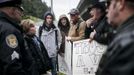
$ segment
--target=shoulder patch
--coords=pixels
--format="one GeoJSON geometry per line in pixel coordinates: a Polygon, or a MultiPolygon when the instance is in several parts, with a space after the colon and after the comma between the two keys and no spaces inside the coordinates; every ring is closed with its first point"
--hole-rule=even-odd
{"type": "Polygon", "coordinates": [[[11,60],[18,59],[19,59],[19,53],[18,53],[15,51],[14,51],[11,56],[11,60]]]}
{"type": "Polygon", "coordinates": [[[15,35],[13,34],[11,34],[6,37],[6,42],[8,46],[12,48],[16,48],[18,45],[18,41],[15,35]]]}

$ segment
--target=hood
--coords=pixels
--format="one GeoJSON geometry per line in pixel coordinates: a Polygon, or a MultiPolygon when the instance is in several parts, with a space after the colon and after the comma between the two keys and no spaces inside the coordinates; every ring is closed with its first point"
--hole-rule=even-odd
{"type": "Polygon", "coordinates": [[[47,11],[44,15],[44,20],[46,20],[46,18],[48,15],[52,16],[53,21],[54,19],[54,15],[49,11],[47,11]]]}

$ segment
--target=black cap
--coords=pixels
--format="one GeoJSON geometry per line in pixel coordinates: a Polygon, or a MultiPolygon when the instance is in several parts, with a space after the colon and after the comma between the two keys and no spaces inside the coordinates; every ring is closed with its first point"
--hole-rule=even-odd
{"type": "Polygon", "coordinates": [[[21,7],[22,1],[23,0],[0,0],[0,8],[3,7],[17,7],[23,11],[24,10],[22,6],[21,7]]]}
{"type": "Polygon", "coordinates": [[[100,11],[105,11],[106,7],[105,9],[105,4],[101,3],[102,2],[98,2],[94,4],[92,4],[88,7],[88,11],[89,11],[93,8],[97,8],[102,10],[100,11]]]}

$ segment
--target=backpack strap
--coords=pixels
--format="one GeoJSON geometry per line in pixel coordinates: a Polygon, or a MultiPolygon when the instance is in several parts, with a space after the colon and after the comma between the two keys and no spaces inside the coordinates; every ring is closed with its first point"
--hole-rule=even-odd
{"type": "MultiPolygon", "coordinates": [[[[55,35],[56,37],[55,38],[57,49],[59,52],[58,41],[58,30],[55,30],[55,35]]],[[[58,57],[58,52],[57,54],[56,59],[56,63],[57,67],[55,68],[57,68],[57,72],[59,72],[59,68],[58,57]]]]}
{"type": "Polygon", "coordinates": [[[43,28],[43,26],[40,26],[39,29],[39,39],[41,39],[42,32],[43,28]]]}
{"type": "Polygon", "coordinates": [[[57,51],[59,49],[58,44],[58,30],[55,30],[55,40],[56,42],[55,43],[57,47],[57,51]]]}

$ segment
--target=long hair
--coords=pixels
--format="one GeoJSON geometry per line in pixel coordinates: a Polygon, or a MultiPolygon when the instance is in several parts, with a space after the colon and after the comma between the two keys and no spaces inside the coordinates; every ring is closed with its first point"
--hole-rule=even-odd
{"type": "Polygon", "coordinates": [[[64,25],[63,26],[61,22],[62,18],[59,19],[58,24],[59,29],[64,32],[68,32],[70,27],[70,23],[68,18],[67,17],[63,17],[65,18],[67,22],[65,26],[64,25]]]}

